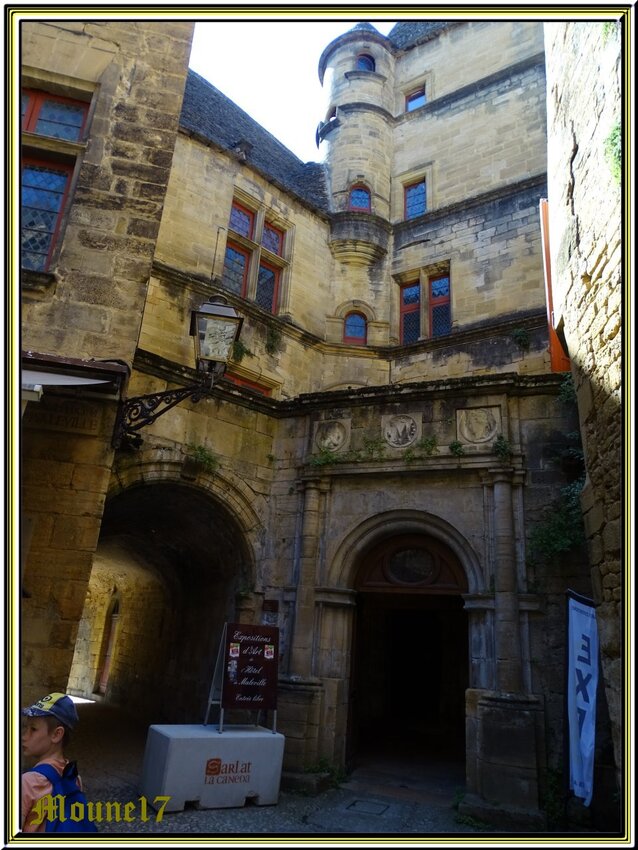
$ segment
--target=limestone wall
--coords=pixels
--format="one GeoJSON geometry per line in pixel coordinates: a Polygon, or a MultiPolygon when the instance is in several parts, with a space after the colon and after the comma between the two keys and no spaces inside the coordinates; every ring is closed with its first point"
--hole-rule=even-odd
{"type": "Polygon", "coordinates": [[[64,353],[68,356],[132,360],[172,156],[193,28],[191,23],[175,23],[169,28],[164,23],[110,22],[69,22],[62,28],[40,23],[22,23],[22,61],[31,69],[22,80],[36,88],[48,88],[52,81],[63,86],[70,97],[76,85],[94,92],[86,149],[79,155],[77,182],[59,256],[45,296],[23,301],[24,347],[45,353],[64,353]]]}
{"type": "Polygon", "coordinates": [[[623,738],[621,726],[622,647],[621,482],[622,420],[621,411],[622,375],[622,273],[621,184],[614,178],[606,149],[610,135],[621,119],[621,39],[619,26],[612,22],[545,23],[548,86],[549,188],[550,236],[556,321],[562,320],[572,364],[587,471],[587,481],[582,496],[592,580],[596,600],[604,674],[618,766],[623,738]]]}

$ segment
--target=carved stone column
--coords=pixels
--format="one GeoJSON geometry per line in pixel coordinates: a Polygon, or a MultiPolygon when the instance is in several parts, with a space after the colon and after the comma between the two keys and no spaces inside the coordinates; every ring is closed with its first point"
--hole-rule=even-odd
{"type": "Polygon", "coordinates": [[[290,673],[292,677],[309,678],[312,674],[312,659],[314,635],[315,597],[316,572],[321,530],[321,493],[328,486],[318,478],[304,481],[303,522],[301,536],[301,542],[296,594],[295,619],[291,637],[290,673]]]}
{"type": "Polygon", "coordinates": [[[512,494],[512,480],[510,471],[494,471],[493,486],[493,507],[495,618],[495,633],[497,689],[502,692],[521,693],[523,685],[517,577],[515,534],[512,494]]]}

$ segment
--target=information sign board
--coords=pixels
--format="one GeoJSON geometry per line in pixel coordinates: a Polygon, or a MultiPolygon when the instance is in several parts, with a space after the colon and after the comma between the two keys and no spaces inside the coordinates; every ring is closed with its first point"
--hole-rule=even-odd
{"type": "Polygon", "coordinates": [[[277,701],[278,657],[279,631],[277,627],[260,625],[244,625],[230,622],[225,629],[223,657],[223,680],[221,696],[221,708],[226,709],[275,710],[277,701]]]}

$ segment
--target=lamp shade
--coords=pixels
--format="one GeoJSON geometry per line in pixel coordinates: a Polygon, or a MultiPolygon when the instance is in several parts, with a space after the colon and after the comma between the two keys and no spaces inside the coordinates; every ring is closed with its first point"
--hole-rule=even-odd
{"type": "Polygon", "coordinates": [[[191,323],[190,334],[194,336],[195,356],[198,368],[208,371],[211,364],[216,362],[227,363],[232,351],[232,347],[239,335],[243,320],[236,312],[222,297],[212,299],[191,312],[191,323]]]}

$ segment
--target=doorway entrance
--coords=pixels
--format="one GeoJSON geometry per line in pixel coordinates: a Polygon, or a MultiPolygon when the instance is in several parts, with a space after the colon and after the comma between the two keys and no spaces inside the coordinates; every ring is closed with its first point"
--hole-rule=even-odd
{"type": "Polygon", "coordinates": [[[358,592],[350,708],[349,760],[351,768],[374,765],[436,777],[453,776],[457,785],[464,780],[465,751],[465,692],[469,685],[468,626],[462,595],[466,588],[465,576],[456,556],[439,541],[424,535],[393,537],[364,558],[357,575],[358,592]]]}

